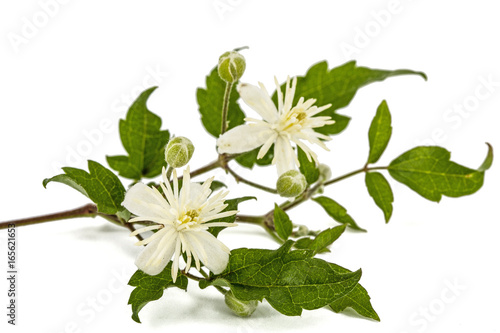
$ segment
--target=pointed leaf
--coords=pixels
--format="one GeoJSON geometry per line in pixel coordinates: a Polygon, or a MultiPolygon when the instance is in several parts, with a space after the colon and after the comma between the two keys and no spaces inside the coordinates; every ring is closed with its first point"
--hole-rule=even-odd
{"type": "MultiPolygon", "coordinates": [[[[201,116],[201,120],[206,130],[213,136],[218,138],[221,132],[222,112],[226,82],[221,79],[218,74],[217,68],[214,68],[206,78],[206,88],[198,88],[197,93],[197,99],[201,116]]],[[[231,90],[228,113],[228,130],[236,126],[244,123],[245,116],[237,102],[239,95],[236,89],[237,83],[234,83],[231,90]]]]}
{"type": "Polygon", "coordinates": [[[293,226],[291,221],[288,215],[276,204],[275,203],[274,216],[274,222],[276,231],[279,237],[284,240],[287,240],[290,236],[292,232],[293,226]]]}
{"type": "MultiPolygon", "coordinates": [[[[301,96],[305,99],[313,98],[317,100],[315,105],[320,106],[332,104],[330,108],[317,115],[320,116],[330,116],[336,123],[315,129],[316,131],[325,134],[330,135],[339,133],[345,129],[349,123],[350,117],[336,113],[337,110],[348,105],[360,88],[371,83],[384,80],[390,77],[402,75],[418,75],[427,80],[425,73],[405,69],[393,70],[386,70],[372,69],[364,67],[358,67],[355,61],[348,62],[338,67],[329,70],[326,60],[312,66],[307,72],[305,76],[298,76],[297,81],[297,86],[293,104],[295,105],[301,96]]],[[[272,98],[276,102],[276,92],[272,98]]],[[[281,88],[284,89],[284,83],[281,88]]]]}
{"type": "Polygon", "coordinates": [[[391,162],[388,168],[390,175],[396,180],[406,185],[425,198],[429,200],[439,202],[443,195],[450,197],[458,197],[471,194],[475,192],[481,188],[483,183],[485,170],[492,164],[493,156],[492,146],[488,145],[488,154],[483,164],[478,171],[460,165],[449,160],[451,155],[446,149],[434,146],[424,147],[417,147],[406,152],[391,162]]]}
{"type": "Polygon", "coordinates": [[[310,246],[313,241],[313,239],[309,237],[302,237],[295,241],[294,245],[294,248],[299,249],[309,249],[310,246]]]}
{"type": "Polygon", "coordinates": [[[362,231],[366,231],[366,230],[358,226],[351,216],[347,214],[347,210],[342,206],[332,199],[324,196],[322,196],[311,199],[321,205],[325,210],[328,214],[330,216],[336,221],[341,223],[346,224],[351,228],[355,230],[362,231]]]}
{"type": "Polygon", "coordinates": [[[132,105],[129,109],[125,120],[121,119],[119,125],[120,136],[123,145],[129,156],[107,156],[107,161],[111,168],[119,172],[121,176],[139,181],[142,177],[152,178],[158,176],[161,172],[162,167],[166,165],[164,154],[164,149],[169,139],[169,132],[161,129],[162,122],[160,118],[149,110],[146,105],[149,97],[157,87],[152,87],[141,94],[132,105]]]}
{"type": "MultiPolygon", "coordinates": [[[[210,189],[212,192],[216,191],[222,188],[227,188],[227,186],[223,183],[219,181],[215,180],[211,183],[210,189]]],[[[202,184],[201,181],[200,184],[202,184]]]]}
{"type": "Polygon", "coordinates": [[[308,247],[308,249],[312,250],[316,253],[325,252],[326,249],[327,251],[329,246],[334,242],[342,235],[348,225],[346,224],[335,227],[327,229],[318,234],[311,243],[308,247]]]}
{"type": "MultiPolygon", "coordinates": [[[[336,300],[329,305],[334,312],[339,313],[343,311],[349,307],[356,311],[360,315],[377,321],[381,321],[378,315],[371,305],[370,298],[365,288],[364,288],[358,283],[351,291],[344,296],[336,300]]],[[[330,267],[335,271],[342,274],[345,273],[349,273],[350,271],[340,266],[331,263],[330,267]]]]}
{"type": "Polygon", "coordinates": [[[377,162],[382,154],[386,148],[391,136],[392,131],[391,120],[391,115],[388,108],[386,101],[384,100],[378,107],[377,112],[371,124],[369,131],[369,142],[370,150],[368,159],[368,163],[373,163],[377,162]]]}
{"type": "Polygon", "coordinates": [[[478,171],[483,172],[487,170],[492,166],[493,160],[493,148],[490,143],[486,143],[488,147],[488,151],[487,156],[482,164],[478,169],[478,171]]]}
{"type": "Polygon", "coordinates": [[[319,176],[319,170],[314,160],[311,157],[311,161],[309,161],[304,151],[299,147],[297,147],[297,152],[298,158],[300,165],[299,169],[302,174],[304,175],[308,184],[312,184],[316,182],[318,180],[319,176]]]}
{"type": "Polygon", "coordinates": [[[386,223],[389,222],[393,209],[392,202],[393,204],[394,199],[392,190],[388,182],[383,175],[377,172],[367,172],[365,176],[365,181],[368,191],[370,195],[373,199],[378,207],[383,211],[386,223]]]}
{"type": "Polygon", "coordinates": [[[248,249],[244,248],[232,250],[227,269],[220,274],[213,277],[216,282],[219,278],[230,284],[234,296],[238,299],[244,301],[250,301],[254,300],[261,301],[265,298],[275,309],[283,314],[290,316],[300,315],[303,309],[311,310],[320,308],[335,301],[349,292],[355,287],[361,276],[361,271],[345,274],[339,273],[330,266],[326,261],[312,257],[313,251],[302,250],[290,251],[293,241],[288,241],[277,250],[248,249]]]}
{"type": "Polygon", "coordinates": [[[262,166],[270,165],[274,157],[274,143],[268,151],[261,159],[257,159],[258,154],[260,147],[248,152],[241,154],[234,159],[241,165],[247,168],[252,169],[255,164],[262,166]]]}
{"type": "Polygon", "coordinates": [[[100,164],[89,159],[88,164],[89,172],[80,169],[68,167],[62,168],[65,174],[59,175],[43,181],[44,188],[51,181],[63,183],[74,188],[91,199],[97,206],[99,212],[107,214],[116,214],[126,209],[120,205],[124,201],[125,192],[125,188],[114,173],[100,164]]]}
{"type": "MultiPolygon", "coordinates": [[[[238,210],[238,207],[239,203],[249,200],[253,200],[252,199],[256,200],[256,198],[251,196],[247,196],[243,197],[232,199],[225,200],[225,204],[227,204],[227,207],[223,210],[220,212],[224,212],[234,210],[238,210]]],[[[234,223],[236,219],[236,214],[231,216],[230,216],[213,220],[209,221],[212,222],[223,222],[234,223]]],[[[227,227],[211,227],[207,229],[211,233],[216,237],[217,237],[220,232],[221,231],[227,227]]]]}
{"type": "Polygon", "coordinates": [[[145,305],[152,301],[157,300],[162,297],[164,290],[170,287],[176,287],[187,291],[188,279],[179,272],[175,284],[172,279],[171,272],[172,261],[170,262],[160,274],[153,276],[148,275],[140,270],[137,270],[131,278],[128,284],[135,287],[131,294],[128,302],[132,307],[132,319],[140,324],[139,313],[145,305]]]}

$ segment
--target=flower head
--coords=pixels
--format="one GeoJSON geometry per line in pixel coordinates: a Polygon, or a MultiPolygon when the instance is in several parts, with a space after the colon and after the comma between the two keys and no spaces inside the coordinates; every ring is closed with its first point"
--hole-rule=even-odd
{"type": "Polygon", "coordinates": [[[292,105],[295,93],[297,78],[293,77],[292,83],[287,79],[285,96],[283,96],[280,85],[275,77],[278,97],[278,108],[274,105],[269,94],[263,84],[259,83],[259,87],[243,83],[238,86],[238,90],[243,101],[258,113],[264,119],[245,118],[246,124],[235,127],[222,135],[217,142],[219,153],[226,153],[235,154],[249,151],[261,146],[257,158],[263,158],[274,143],[274,153],[273,164],[277,164],[278,176],[300,164],[292,147],[293,142],[304,151],[309,161],[313,158],[318,165],[317,156],[303,141],[318,145],[327,151],[328,149],[322,140],[330,140],[330,137],[317,132],[313,129],[335,123],[329,116],[314,116],[331,106],[331,104],[320,107],[314,106],[316,99],[308,99],[306,102],[302,96],[294,107],[292,105]]]}
{"type": "Polygon", "coordinates": [[[147,245],[137,258],[135,262],[138,268],[150,275],[158,275],[173,257],[173,261],[171,274],[175,283],[179,268],[179,257],[185,252],[187,258],[185,271],[189,271],[193,258],[198,271],[200,267],[200,261],[211,271],[216,274],[221,273],[227,266],[230,250],[219,240],[206,230],[210,227],[224,227],[235,226],[235,223],[221,222],[209,222],[236,214],[236,210],[222,212],[228,205],[224,203],[224,199],[228,193],[222,191],[209,198],[211,192],[210,187],[213,177],[201,184],[190,182],[189,166],[183,173],[182,187],[179,191],[178,179],[174,169],[173,174],[173,189],[168,180],[164,168],[162,173],[163,179],[160,185],[165,197],[154,187],[149,187],[142,183],[137,183],[127,191],[123,206],[138,217],[133,218],[128,222],[147,221],[152,221],[156,224],[133,231],[132,236],[148,231],[157,230],[153,235],[135,244],[138,245],[147,245]]]}

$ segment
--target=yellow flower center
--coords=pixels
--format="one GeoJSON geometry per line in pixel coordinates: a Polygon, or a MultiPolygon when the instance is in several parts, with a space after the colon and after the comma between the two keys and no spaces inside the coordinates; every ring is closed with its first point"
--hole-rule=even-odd
{"type": "Polygon", "coordinates": [[[280,123],[281,131],[288,131],[299,130],[302,128],[304,121],[307,117],[307,115],[303,108],[299,108],[295,107],[296,108],[293,108],[283,116],[280,123]]]}
{"type": "Polygon", "coordinates": [[[196,210],[190,210],[185,213],[185,214],[180,217],[179,217],[178,221],[180,222],[180,225],[186,227],[193,224],[198,223],[199,212],[196,210]]]}

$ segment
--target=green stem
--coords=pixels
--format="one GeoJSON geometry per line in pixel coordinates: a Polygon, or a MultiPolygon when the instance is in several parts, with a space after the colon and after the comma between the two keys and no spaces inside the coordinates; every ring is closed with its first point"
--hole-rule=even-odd
{"type": "Polygon", "coordinates": [[[238,174],[234,171],[226,164],[224,169],[230,173],[235,179],[238,183],[240,182],[259,189],[270,193],[277,194],[277,190],[251,181],[244,178],[238,174]]]}
{"type": "Polygon", "coordinates": [[[172,168],[174,167],[169,166],[167,170],[166,175],[167,180],[171,181],[170,180],[170,178],[174,169],[172,168]]]}
{"type": "MultiPolygon", "coordinates": [[[[228,291],[228,290],[225,289],[219,286],[215,286],[214,284],[213,288],[214,287],[220,292],[224,295],[226,295],[228,291]]],[[[203,269],[199,269],[200,273],[203,275],[206,280],[210,280],[209,276],[203,269]]]]}
{"type": "Polygon", "coordinates": [[[264,220],[264,218],[263,216],[259,216],[243,215],[239,214],[237,215],[236,216],[236,222],[240,222],[254,224],[262,224],[264,220]]]}
{"type": "Polygon", "coordinates": [[[370,167],[366,166],[362,168],[346,174],[336,178],[323,183],[324,187],[338,182],[345,179],[353,176],[360,173],[365,172],[376,170],[385,170],[389,168],[387,167],[370,167]]]}
{"type": "MultiPolygon", "coordinates": [[[[389,167],[369,167],[366,165],[362,168],[330,180],[324,183],[318,183],[312,187],[305,190],[304,193],[291,202],[286,202],[279,207],[285,211],[291,209],[299,205],[305,201],[309,199],[323,186],[328,186],[363,172],[367,172],[375,170],[387,170],[389,167]]],[[[262,225],[271,236],[275,240],[282,245],[283,241],[274,233],[274,209],[261,217],[263,221],[262,225]]]]}
{"type": "Polygon", "coordinates": [[[326,182],[317,184],[312,187],[307,189],[304,193],[291,203],[283,204],[285,205],[280,206],[284,211],[288,210],[298,205],[312,197],[317,191],[321,186],[328,186],[336,183],[346,179],[363,172],[368,172],[374,170],[384,170],[389,167],[369,167],[365,165],[364,167],[330,180],[326,182]]]}
{"type": "Polygon", "coordinates": [[[184,271],[185,270],[180,270],[180,273],[185,276],[191,279],[200,282],[198,281],[206,280],[203,278],[201,278],[184,271]]]}
{"type": "Polygon", "coordinates": [[[227,120],[230,95],[233,84],[232,82],[227,82],[226,85],[224,96],[222,112],[222,114],[221,135],[225,133],[227,129],[227,120]]]}
{"type": "Polygon", "coordinates": [[[265,230],[278,244],[282,245],[284,242],[269,225],[269,224],[264,222],[263,221],[262,226],[265,230]]]}

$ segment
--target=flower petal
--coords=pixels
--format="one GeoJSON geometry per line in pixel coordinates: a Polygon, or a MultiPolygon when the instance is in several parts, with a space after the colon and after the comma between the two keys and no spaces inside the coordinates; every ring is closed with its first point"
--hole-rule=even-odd
{"type": "Polygon", "coordinates": [[[264,144],[270,136],[274,135],[275,131],[269,127],[255,124],[246,124],[235,127],[222,135],[217,141],[218,151],[220,154],[224,153],[235,154],[250,151],[264,144]]]}
{"type": "Polygon", "coordinates": [[[135,263],[138,268],[144,272],[149,275],[156,275],[163,271],[163,270],[171,259],[175,249],[176,239],[175,234],[173,235],[168,231],[172,228],[165,228],[157,232],[160,233],[164,233],[162,236],[155,239],[148,244],[139,255],[136,260],[135,263]],[[164,240],[161,251],[161,257],[156,260],[151,258],[155,253],[158,249],[159,244],[163,240],[164,240]],[[168,237],[168,240],[163,238],[168,237]]]}
{"type": "Polygon", "coordinates": [[[209,195],[210,195],[211,191],[209,187],[211,183],[211,181],[208,183],[204,183],[203,185],[198,183],[191,183],[190,186],[190,194],[189,203],[188,205],[190,209],[196,209],[200,207],[206,200],[209,195]]]}
{"type": "Polygon", "coordinates": [[[264,120],[270,123],[275,123],[278,119],[278,112],[276,108],[264,86],[260,83],[260,88],[250,84],[242,83],[238,85],[237,89],[240,95],[244,102],[259,114],[264,120]]]}
{"type": "Polygon", "coordinates": [[[208,269],[215,274],[221,273],[227,266],[229,258],[229,249],[219,240],[207,231],[201,230],[203,231],[196,231],[184,233],[194,252],[208,269]]]}
{"type": "Polygon", "coordinates": [[[294,169],[295,165],[295,155],[291,146],[290,142],[282,136],[278,136],[275,144],[274,153],[273,163],[277,165],[278,176],[289,170],[294,169]]]}
{"type": "Polygon", "coordinates": [[[152,217],[160,219],[164,219],[171,215],[168,211],[169,206],[166,200],[165,201],[158,192],[142,183],[137,183],[126,192],[124,201],[123,201],[122,205],[135,215],[152,217]],[[163,199],[163,202],[159,200],[163,199]]]}

